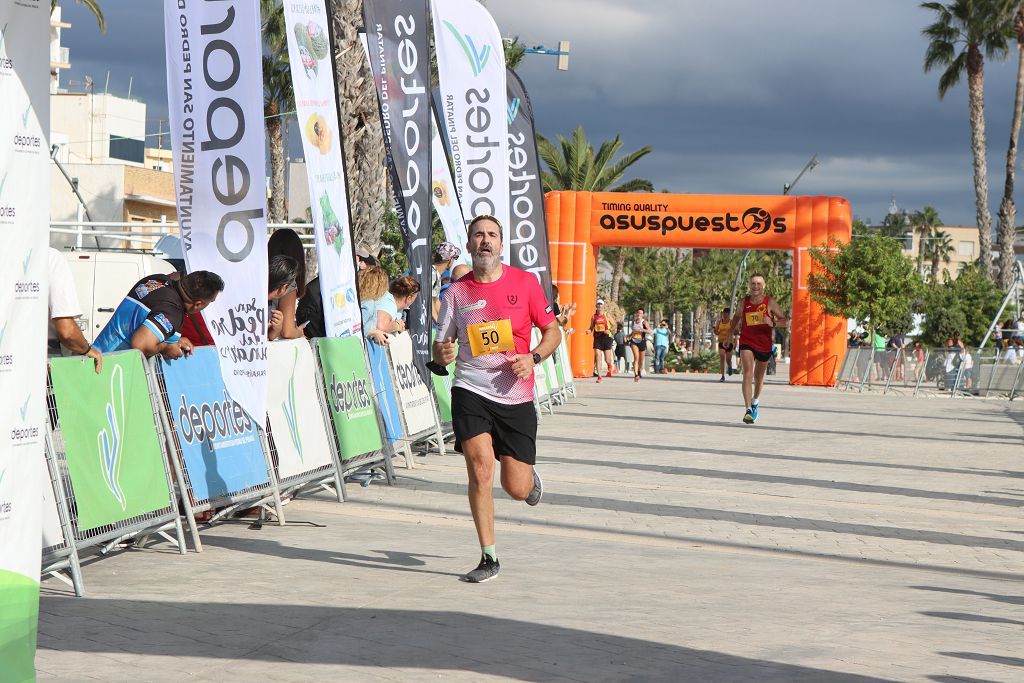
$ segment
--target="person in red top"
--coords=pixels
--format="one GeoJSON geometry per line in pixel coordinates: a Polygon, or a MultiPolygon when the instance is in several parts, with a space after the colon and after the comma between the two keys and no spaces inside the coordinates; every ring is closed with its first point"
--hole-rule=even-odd
{"type": "Polygon", "coordinates": [[[730,336],[734,336],[740,329],[739,346],[742,370],[742,389],[746,410],[742,421],[751,425],[757,420],[760,394],[762,389],[766,370],[773,353],[773,334],[775,326],[787,324],[788,319],[775,300],[765,294],[765,281],[763,276],[754,273],[749,279],[749,294],[744,298],[742,305],[733,318],[730,336]]]}
{"type": "Polygon", "coordinates": [[[613,341],[611,334],[611,323],[605,313],[605,302],[600,299],[596,302],[596,311],[592,318],[590,326],[586,333],[594,335],[594,357],[595,369],[598,384],[602,381],[601,368],[601,356],[605,358],[607,377],[611,377],[613,373],[612,353],[613,341]]]}
{"type": "Polygon", "coordinates": [[[532,274],[500,263],[503,238],[502,225],[492,216],[478,216],[469,223],[467,249],[472,258],[473,271],[452,283],[443,295],[439,315],[439,332],[432,348],[433,361],[443,367],[456,362],[452,393],[452,408],[455,450],[464,453],[469,477],[469,501],[482,552],[480,564],[463,578],[474,584],[496,577],[500,569],[495,550],[493,495],[492,491],[495,461],[501,462],[501,487],[514,499],[536,506],[543,493],[543,484],[535,469],[537,417],[533,402],[534,367],[555,352],[561,340],[560,328],[539,283],[532,274]],[[534,349],[530,348],[532,326],[542,329],[542,339],[534,349]]]}

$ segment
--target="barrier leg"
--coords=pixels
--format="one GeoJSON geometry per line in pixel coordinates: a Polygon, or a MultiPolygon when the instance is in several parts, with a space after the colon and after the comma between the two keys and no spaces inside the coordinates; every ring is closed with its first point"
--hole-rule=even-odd
{"type": "Polygon", "coordinates": [[[286,523],[283,511],[283,507],[280,494],[280,487],[276,472],[276,468],[271,460],[269,444],[266,435],[266,429],[257,426],[257,430],[262,444],[271,484],[271,490],[273,502],[273,509],[268,508],[267,504],[261,504],[261,510],[266,510],[276,515],[278,519],[279,526],[284,526],[286,523]]]}
{"type": "MultiPolygon", "coordinates": [[[[51,430],[46,429],[44,458],[50,478],[65,544],[69,551],[67,562],[70,576],[70,583],[77,597],[84,597],[85,592],[79,557],[74,538],[74,530],[71,523],[70,512],[64,492],[63,481],[56,463],[51,430]]],[[[67,579],[58,572],[49,572],[67,584],[67,579]]]]}

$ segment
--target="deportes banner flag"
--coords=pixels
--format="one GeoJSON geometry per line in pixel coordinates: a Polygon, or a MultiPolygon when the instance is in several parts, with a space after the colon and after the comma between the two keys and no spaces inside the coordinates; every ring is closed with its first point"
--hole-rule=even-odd
{"type": "Polygon", "coordinates": [[[425,365],[430,361],[431,297],[432,278],[430,194],[430,107],[429,94],[430,72],[427,7],[424,0],[364,0],[363,11],[369,61],[377,92],[384,139],[400,227],[403,235],[410,273],[420,284],[420,294],[409,310],[408,329],[413,341],[414,363],[424,382],[428,382],[430,374],[425,365]]]}
{"type": "Polygon", "coordinates": [[[512,69],[507,70],[509,164],[511,224],[507,228],[507,239],[510,245],[510,265],[535,274],[548,300],[553,301],[552,282],[544,197],[541,178],[532,107],[526,89],[518,75],[512,69]]]}
{"type": "Polygon", "coordinates": [[[466,247],[467,241],[466,223],[462,213],[458,195],[455,191],[454,183],[448,159],[440,133],[436,111],[432,107],[431,126],[431,165],[432,181],[431,186],[433,207],[441,222],[447,241],[459,247],[461,251],[457,264],[471,265],[472,259],[466,247]]]}
{"type": "Polygon", "coordinates": [[[221,372],[231,397],[258,423],[265,421],[267,381],[267,243],[261,28],[258,3],[240,0],[213,2],[182,0],[164,3],[168,93],[178,214],[184,256],[188,271],[209,270],[224,278],[225,289],[203,313],[220,355],[221,372]]]}
{"type": "Polygon", "coordinates": [[[326,333],[330,337],[361,336],[361,318],[356,289],[356,276],[341,133],[337,109],[330,22],[324,0],[305,0],[301,2],[284,2],[284,9],[290,65],[296,106],[306,164],[315,236],[326,333]]]}
{"type": "Polygon", "coordinates": [[[41,556],[43,486],[50,483],[41,478],[45,436],[45,398],[49,191],[49,51],[49,4],[0,0],[0,101],[5,111],[0,123],[0,227],[5,239],[0,254],[0,385],[6,389],[0,393],[0,679],[33,680],[38,617],[41,556]]]}
{"type": "Polygon", "coordinates": [[[483,213],[496,216],[505,230],[502,261],[510,264],[508,136],[507,115],[505,103],[506,73],[502,39],[490,14],[477,0],[431,0],[431,4],[438,66],[440,98],[437,102],[453,163],[455,185],[466,222],[483,213]]]}

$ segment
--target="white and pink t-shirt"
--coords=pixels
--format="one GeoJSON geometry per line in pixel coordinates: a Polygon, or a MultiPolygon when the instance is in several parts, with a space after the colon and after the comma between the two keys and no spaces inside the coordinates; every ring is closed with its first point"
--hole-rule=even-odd
{"type": "Polygon", "coordinates": [[[451,284],[443,296],[439,317],[438,339],[454,338],[458,340],[458,353],[453,387],[460,387],[499,403],[512,405],[533,401],[534,378],[520,379],[511,368],[517,354],[529,354],[532,326],[542,328],[556,319],[536,277],[525,271],[504,264],[502,276],[496,281],[484,283],[477,282],[472,272],[451,284]],[[474,357],[467,332],[469,326],[503,319],[510,319],[515,345],[515,351],[501,352],[474,357]]]}

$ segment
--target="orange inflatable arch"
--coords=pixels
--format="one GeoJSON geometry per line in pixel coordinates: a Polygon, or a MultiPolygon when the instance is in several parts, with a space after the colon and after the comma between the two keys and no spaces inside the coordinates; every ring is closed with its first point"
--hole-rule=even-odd
{"type": "Polygon", "coordinates": [[[846,319],[826,315],[820,305],[811,300],[807,288],[807,277],[817,266],[810,257],[809,248],[826,244],[831,237],[847,243],[851,235],[851,213],[848,201],[838,197],[636,194],[572,192],[554,192],[547,194],[546,202],[553,280],[559,286],[560,300],[578,304],[570,325],[578,331],[569,340],[572,370],[575,377],[591,377],[593,369],[592,337],[585,335],[596,302],[597,264],[595,246],[750,249],[788,249],[793,251],[793,293],[790,383],[797,385],[834,386],[846,346],[846,319]]]}

